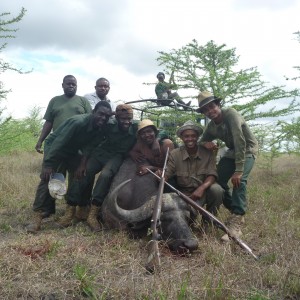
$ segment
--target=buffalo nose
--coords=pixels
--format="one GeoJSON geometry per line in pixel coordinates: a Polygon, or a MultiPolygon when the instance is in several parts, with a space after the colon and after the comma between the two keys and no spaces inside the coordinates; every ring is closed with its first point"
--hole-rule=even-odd
{"type": "Polygon", "coordinates": [[[183,243],[186,248],[190,250],[188,251],[193,251],[197,249],[198,249],[198,243],[197,239],[187,239],[189,240],[185,240],[183,243]]]}

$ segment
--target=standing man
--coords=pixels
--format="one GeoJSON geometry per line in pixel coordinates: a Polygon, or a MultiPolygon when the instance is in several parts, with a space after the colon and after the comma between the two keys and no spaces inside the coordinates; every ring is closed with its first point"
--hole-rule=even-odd
{"type": "MultiPolygon", "coordinates": [[[[47,184],[52,174],[56,172],[62,166],[68,170],[69,174],[74,174],[74,173],[81,161],[81,156],[79,153],[83,151],[88,145],[92,148],[100,144],[104,139],[104,130],[102,130],[108,121],[112,112],[109,104],[105,101],[100,101],[95,107],[91,114],[77,115],[70,118],[63,122],[56,131],[52,133],[46,141],[45,148],[45,154],[41,176],[41,180],[47,184]]],[[[47,204],[42,202],[34,206],[34,216],[31,224],[26,227],[28,232],[34,233],[40,230],[41,223],[47,204]]],[[[68,182],[71,186],[72,179],[68,182]]]]}
{"type": "MultiPolygon", "coordinates": [[[[217,173],[214,153],[201,146],[197,146],[198,139],[202,133],[203,129],[191,121],[187,121],[177,131],[177,136],[182,139],[184,145],[171,151],[167,164],[167,167],[165,173],[165,179],[168,180],[175,176],[176,184],[179,190],[202,206],[206,205],[206,209],[211,213],[215,215],[217,214],[219,207],[222,203],[223,194],[223,190],[220,185],[216,183],[217,173]]],[[[204,219],[203,224],[204,228],[208,225],[209,220],[204,219]]],[[[157,173],[161,175],[160,169],[157,173]]]]}
{"type": "Polygon", "coordinates": [[[175,99],[180,105],[181,103],[183,107],[185,111],[191,103],[191,101],[189,101],[186,105],[184,102],[178,94],[179,93],[175,92],[172,93],[171,89],[177,89],[177,85],[165,82],[165,75],[162,71],[157,74],[157,78],[159,82],[156,84],[155,91],[158,100],[157,103],[161,105],[170,105],[170,103],[175,99]]]}
{"type": "MultiPolygon", "coordinates": [[[[242,236],[241,227],[244,223],[244,218],[247,208],[246,189],[248,177],[253,167],[258,149],[258,142],[243,118],[241,114],[232,108],[221,108],[221,98],[216,97],[206,90],[198,95],[199,108],[197,112],[201,113],[211,120],[208,124],[199,142],[208,150],[217,150],[217,146],[212,140],[219,139],[223,141],[228,149],[218,164],[218,181],[225,191],[223,203],[226,208],[232,213],[226,223],[232,235],[238,237],[242,236]],[[231,194],[228,182],[230,179],[233,187],[231,194]]],[[[225,242],[229,241],[229,237],[226,233],[221,239],[225,242]]]]}
{"type": "Polygon", "coordinates": [[[95,92],[87,94],[84,96],[90,103],[92,107],[92,108],[100,101],[107,101],[110,105],[112,109],[113,113],[114,113],[116,108],[116,104],[107,97],[108,92],[109,94],[110,86],[110,82],[105,78],[100,77],[96,82],[95,88],[95,92]]]}
{"type": "MultiPolygon", "coordinates": [[[[47,138],[51,131],[55,132],[58,127],[67,119],[75,115],[91,113],[92,109],[88,101],[83,97],[76,95],[77,89],[77,79],[72,75],[66,75],[63,79],[62,87],[64,92],[63,95],[52,98],[49,103],[44,116],[45,121],[39,138],[35,148],[37,152],[42,153],[42,145],[45,139],[47,138]]],[[[48,188],[48,182],[42,179],[38,185],[35,199],[33,205],[33,210],[43,207],[44,217],[47,217],[55,213],[55,200],[50,196],[48,188]]],[[[58,171],[65,174],[65,170],[61,169],[58,171]]]]}
{"type": "MultiPolygon", "coordinates": [[[[100,211],[101,206],[109,190],[113,178],[119,169],[125,157],[136,141],[136,134],[138,127],[138,122],[133,120],[133,111],[131,106],[126,104],[119,104],[116,109],[116,118],[109,120],[105,130],[106,136],[105,142],[94,149],[86,163],[86,167],[80,166],[81,170],[77,172],[82,174],[82,178],[73,182],[67,194],[67,209],[66,213],[58,223],[63,227],[67,227],[71,225],[75,212],[75,208],[89,192],[89,190],[94,181],[95,175],[101,171],[93,190],[91,200],[91,207],[87,222],[93,232],[97,232],[101,230],[101,226],[97,219],[100,211]]],[[[106,101],[100,101],[100,103],[106,101]]],[[[86,199],[88,202],[90,199],[86,199]]]]}

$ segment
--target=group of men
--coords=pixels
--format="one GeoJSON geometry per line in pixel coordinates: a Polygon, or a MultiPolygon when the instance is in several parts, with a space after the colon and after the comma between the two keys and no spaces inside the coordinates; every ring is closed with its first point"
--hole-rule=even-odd
{"type": "MultiPolygon", "coordinates": [[[[41,175],[33,207],[34,213],[31,221],[27,228],[28,232],[35,233],[40,230],[43,218],[55,213],[55,201],[49,193],[48,182],[54,172],[68,173],[68,189],[65,197],[67,206],[64,216],[57,223],[62,229],[71,225],[75,219],[86,220],[92,231],[101,231],[101,225],[98,218],[101,206],[109,190],[112,179],[128,154],[137,165],[137,175],[142,176],[147,174],[149,168],[160,176],[167,149],[171,149],[164,178],[173,181],[179,190],[206,208],[210,212],[217,215],[221,203],[232,212],[227,224],[234,235],[240,236],[247,207],[246,190],[247,179],[253,166],[257,149],[257,142],[241,115],[233,109],[220,108],[221,99],[206,91],[199,94],[198,99],[199,107],[197,111],[212,120],[205,129],[189,120],[177,130],[177,135],[182,141],[182,145],[175,149],[171,139],[158,139],[158,130],[151,120],[134,121],[132,107],[127,104],[116,105],[106,97],[110,88],[109,80],[100,77],[96,82],[95,92],[81,97],[76,95],[77,83],[75,76],[68,75],[63,78],[62,87],[65,95],[55,97],[50,101],[44,117],[45,122],[36,147],[37,152],[42,152],[41,148],[44,141],[44,155],[41,175]],[[217,168],[215,159],[216,139],[222,139],[228,148],[227,154],[220,161],[217,168]],[[230,178],[233,185],[233,193],[231,194],[228,182],[230,178]],[[96,181],[96,175],[101,172],[96,181]]],[[[160,82],[165,77],[161,71],[157,76],[160,82]]],[[[203,219],[203,226],[211,225],[208,220],[203,219]]],[[[224,235],[221,240],[228,241],[228,236],[224,235]]]]}
{"type": "MultiPolygon", "coordinates": [[[[119,129],[119,123],[125,122],[125,131],[129,129],[133,115],[131,107],[124,105],[118,107],[111,101],[107,97],[110,87],[109,81],[104,78],[99,78],[96,82],[95,93],[88,94],[84,97],[76,96],[77,88],[77,79],[72,75],[68,75],[63,78],[62,87],[65,94],[52,98],[49,103],[44,117],[45,121],[43,128],[35,148],[38,152],[42,153],[41,147],[44,141],[44,153],[41,176],[40,174],[41,179],[36,192],[36,196],[33,205],[34,214],[30,223],[26,228],[28,232],[36,232],[40,230],[42,219],[55,213],[55,199],[52,198],[49,192],[48,183],[53,173],[59,172],[65,174],[68,170],[68,191],[66,198],[68,205],[66,211],[66,217],[78,206],[77,216],[83,219],[86,212],[86,208],[89,204],[87,198],[91,193],[95,174],[93,169],[89,168],[91,159],[97,160],[97,156],[93,152],[96,148],[103,144],[108,154],[97,164],[97,172],[99,172],[107,165],[108,169],[113,163],[109,161],[115,154],[109,151],[111,146],[114,141],[110,137],[115,135],[109,133],[119,129]],[[114,112],[116,117],[112,118],[114,112]],[[107,127],[110,120],[109,129],[107,127]]],[[[92,225],[93,223],[92,213],[96,210],[90,209],[90,219],[92,225]]],[[[62,227],[66,225],[66,219],[60,221],[62,227]]],[[[105,178],[106,172],[101,172],[105,178]]]]}

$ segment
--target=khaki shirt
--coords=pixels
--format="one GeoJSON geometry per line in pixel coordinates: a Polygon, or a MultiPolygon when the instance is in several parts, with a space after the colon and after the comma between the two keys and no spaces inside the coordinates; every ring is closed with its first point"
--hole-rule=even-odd
{"type": "Polygon", "coordinates": [[[184,145],[180,147],[171,151],[168,159],[167,168],[165,172],[165,176],[169,179],[174,176],[176,176],[176,179],[179,190],[184,194],[189,195],[209,176],[213,176],[217,179],[217,174],[215,157],[212,151],[208,150],[202,146],[198,146],[198,151],[194,157],[190,157],[184,145]],[[197,178],[198,180],[191,178],[193,177],[197,178]]]}

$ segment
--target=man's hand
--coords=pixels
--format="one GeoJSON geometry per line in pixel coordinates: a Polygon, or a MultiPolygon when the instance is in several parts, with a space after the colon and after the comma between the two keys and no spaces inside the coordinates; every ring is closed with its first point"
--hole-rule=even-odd
{"type": "Polygon", "coordinates": [[[207,149],[213,151],[213,150],[217,150],[218,148],[217,144],[216,144],[213,142],[206,142],[202,145],[207,149]]]}
{"type": "Polygon", "coordinates": [[[234,188],[238,188],[240,185],[241,180],[243,173],[241,172],[235,172],[231,178],[231,182],[232,182],[234,188]]]}
{"type": "Polygon", "coordinates": [[[144,160],[145,162],[145,158],[143,154],[139,152],[132,152],[134,153],[130,153],[130,156],[134,162],[139,163],[143,162],[144,160]]]}
{"type": "Polygon", "coordinates": [[[44,168],[41,175],[41,179],[45,181],[49,181],[50,178],[52,173],[53,173],[53,169],[50,167],[46,168],[44,168]]]}
{"type": "Polygon", "coordinates": [[[142,176],[148,173],[149,173],[147,169],[147,168],[151,169],[151,166],[139,166],[137,169],[137,175],[142,176]]]}
{"type": "Polygon", "coordinates": [[[39,153],[43,154],[42,146],[42,142],[38,141],[35,147],[35,150],[39,153]]]}
{"type": "Polygon", "coordinates": [[[199,186],[191,195],[190,198],[194,200],[195,201],[200,200],[200,198],[202,198],[204,194],[205,189],[203,188],[201,187],[203,186],[199,186]]]}
{"type": "Polygon", "coordinates": [[[75,170],[74,174],[74,178],[77,180],[78,180],[84,177],[85,175],[86,177],[86,168],[88,159],[85,155],[81,157],[80,163],[76,170],[75,170]]]}
{"type": "Polygon", "coordinates": [[[77,180],[78,180],[85,176],[86,174],[86,169],[85,165],[81,165],[75,170],[74,174],[74,178],[77,180]]]}

